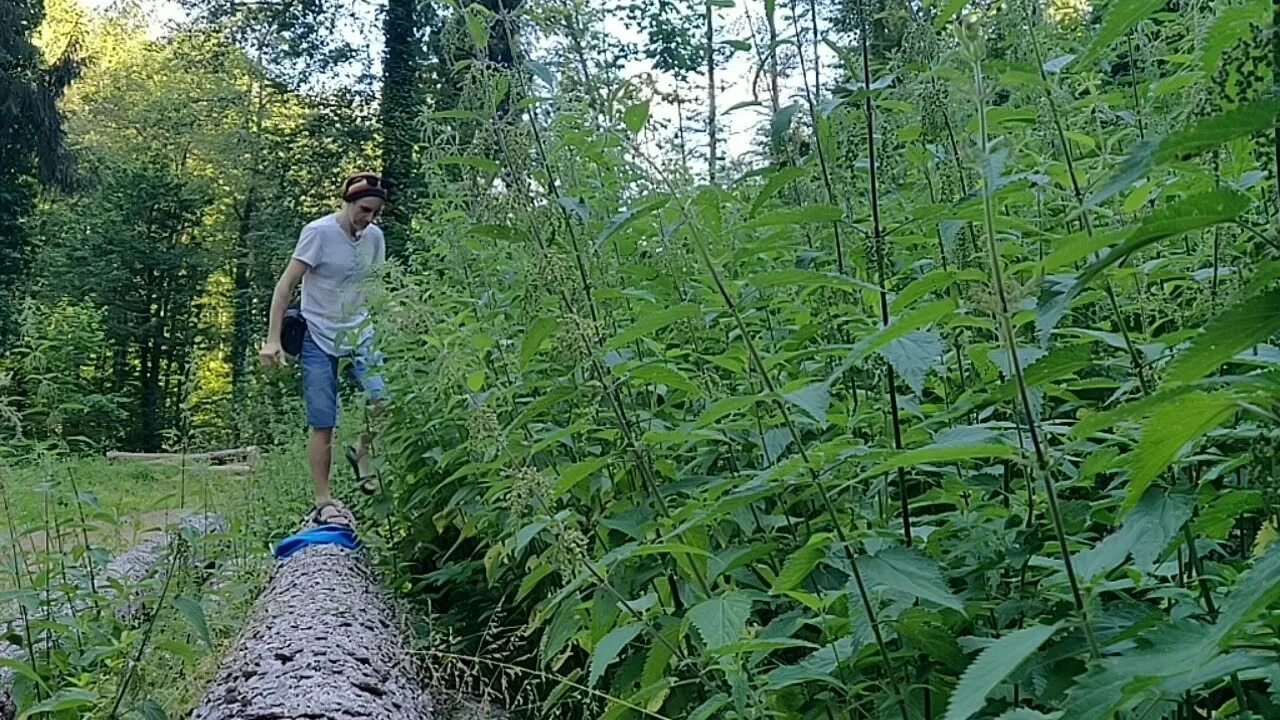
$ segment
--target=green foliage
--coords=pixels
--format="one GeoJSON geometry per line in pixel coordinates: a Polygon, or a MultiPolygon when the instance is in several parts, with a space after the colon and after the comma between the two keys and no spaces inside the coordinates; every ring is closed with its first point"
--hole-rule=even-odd
{"type": "MultiPolygon", "coordinates": [[[[407,526],[392,537],[405,562],[389,568],[408,599],[444,609],[438,621],[459,630],[449,653],[484,655],[494,627],[527,675],[514,704],[577,699],[563,717],[662,717],[911,718],[945,707],[949,717],[1051,718],[1067,702],[1096,715],[1180,703],[1203,715],[1271,693],[1259,659],[1277,640],[1255,614],[1248,648],[1234,631],[1197,647],[1205,663],[1144,680],[1098,668],[1157,666],[1143,647],[1226,615],[1262,521],[1273,512],[1274,323],[1269,312],[1275,248],[1264,230],[1274,206],[1267,99],[1190,112],[1206,81],[1194,63],[1205,16],[1176,17],[1148,4],[1112,3],[1090,19],[1054,5],[1041,17],[1022,4],[937,3],[923,19],[892,3],[849,3],[839,23],[854,28],[871,8],[866,78],[856,49],[834,97],[781,99],[759,117],[758,138],[772,162],[727,183],[691,184],[668,153],[644,146],[660,130],[660,98],[623,81],[573,84],[595,67],[572,49],[594,16],[530,15],[570,50],[529,59],[530,111],[520,122],[469,135],[495,108],[482,93],[432,119],[432,137],[463,137],[435,154],[452,162],[420,212],[426,272],[393,275],[377,317],[394,397],[387,438],[399,484],[386,516],[407,526]],[[872,82],[873,166],[862,84],[872,82]]],[[[644,7],[650,51],[700,64],[701,7],[644,7]]],[[[804,17],[783,28],[790,7],[769,7],[755,33],[762,104],[775,62],[762,38],[779,30],[780,70],[814,39],[804,17]]],[[[460,66],[499,93],[502,81],[460,66]]]]}

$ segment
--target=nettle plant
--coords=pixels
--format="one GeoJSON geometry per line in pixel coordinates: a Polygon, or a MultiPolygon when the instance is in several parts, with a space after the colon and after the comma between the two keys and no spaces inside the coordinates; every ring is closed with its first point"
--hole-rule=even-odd
{"type": "MultiPolygon", "coordinates": [[[[650,104],[615,102],[627,93],[574,75],[573,86],[594,89],[591,103],[561,98],[557,79],[581,70],[528,61],[490,86],[514,113],[491,123],[477,101],[429,120],[456,142],[427,161],[438,194],[421,216],[424,262],[396,277],[380,302],[395,402],[386,442],[397,476],[388,512],[397,587],[439,612],[461,640],[437,656],[524,672],[511,697],[533,716],[731,718],[1167,718],[1274,716],[1279,667],[1273,607],[1280,594],[1280,549],[1274,548],[1277,350],[1267,343],[1280,328],[1274,70],[1263,60],[1270,13],[1262,2],[1170,8],[1149,1],[1111,3],[1094,29],[1050,20],[1036,3],[1010,2],[957,18],[963,3],[854,13],[854,43],[828,38],[847,68],[833,97],[810,85],[772,120],[773,164],[722,186],[690,184],[642,151],[650,104]],[[863,42],[888,14],[905,25],[900,51],[887,56],[863,42]]],[[[767,1],[770,22],[786,28],[790,10],[767,1]]],[[[805,68],[806,42],[788,41],[805,68]]]]}

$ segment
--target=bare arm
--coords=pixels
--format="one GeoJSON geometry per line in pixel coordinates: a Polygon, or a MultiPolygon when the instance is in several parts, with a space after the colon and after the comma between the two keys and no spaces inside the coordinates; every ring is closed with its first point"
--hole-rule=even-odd
{"type": "Polygon", "coordinates": [[[266,365],[278,365],[284,362],[284,354],[281,345],[281,335],[284,316],[293,293],[304,275],[311,267],[306,263],[295,258],[290,260],[277,282],[272,296],[267,337],[260,353],[260,358],[266,365]]]}
{"type": "Polygon", "coordinates": [[[267,342],[279,344],[281,337],[281,331],[284,315],[294,291],[300,282],[303,276],[311,267],[296,258],[291,260],[278,280],[273,293],[270,312],[267,342]]]}

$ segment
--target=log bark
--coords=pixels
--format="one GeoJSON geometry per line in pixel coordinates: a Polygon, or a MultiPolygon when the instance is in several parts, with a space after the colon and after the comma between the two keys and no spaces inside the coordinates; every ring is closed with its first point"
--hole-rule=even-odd
{"type": "MultiPolygon", "coordinates": [[[[185,455],[185,460],[190,463],[210,463],[214,464],[225,463],[232,460],[240,460],[250,462],[258,455],[259,448],[252,446],[201,453],[193,453],[185,455]]],[[[181,463],[184,459],[184,455],[180,453],[156,453],[113,451],[108,451],[105,457],[111,462],[181,463]]]]}
{"type": "MultiPolygon", "coordinates": [[[[191,513],[182,517],[170,531],[150,537],[110,561],[96,584],[97,593],[109,601],[117,595],[113,582],[118,582],[128,595],[115,611],[117,618],[124,622],[133,623],[141,619],[145,612],[145,599],[141,591],[141,582],[164,564],[170,546],[187,532],[202,536],[226,530],[227,524],[220,516],[202,513],[191,513]]],[[[11,692],[15,673],[10,667],[0,668],[0,720],[13,720],[18,712],[11,692]]],[[[92,600],[85,594],[80,594],[54,612],[54,618],[61,619],[87,611],[92,607],[92,600]]],[[[28,663],[31,658],[27,648],[0,641],[0,658],[28,663]]],[[[21,623],[21,615],[16,607],[11,607],[7,615],[17,623],[21,623]]],[[[51,638],[33,638],[37,654],[51,638]]],[[[28,617],[33,620],[45,618],[42,610],[28,617]]],[[[86,593],[91,589],[86,587],[82,589],[86,593]]]]}
{"type": "Polygon", "coordinates": [[[401,720],[433,720],[443,717],[417,680],[412,660],[403,642],[390,601],[378,585],[362,554],[333,545],[311,546],[278,563],[272,578],[257,602],[252,617],[191,720],[346,720],[395,718],[401,720]]]}

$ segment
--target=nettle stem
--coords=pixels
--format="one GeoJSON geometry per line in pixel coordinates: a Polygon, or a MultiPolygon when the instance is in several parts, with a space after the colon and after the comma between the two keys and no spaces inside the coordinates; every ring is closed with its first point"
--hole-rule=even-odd
{"type": "Polygon", "coordinates": [[[750,362],[756,369],[776,409],[782,418],[813,484],[817,490],[836,537],[849,564],[863,609],[866,614],[893,693],[897,701],[903,720],[909,719],[905,699],[877,619],[877,615],[848,537],[842,525],[833,501],[812,461],[805,444],[786,406],[781,399],[739,310],[723,281],[718,267],[712,259],[695,223],[690,222],[690,234],[699,256],[710,274],[719,295],[732,316],[747,349],[750,362]]]}
{"type": "MultiPolygon", "coordinates": [[[[792,11],[792,23],[797,39],[796,49],[801,71],[802,85],[810,114],[814,136],[814,145],[818,158],[827,203],[834,205],[836,201],[836,195],[830,172],[821,129],[821,116],[817,103],[815,92],[820,92],[821,88],[811,88],[809,84],[805,56],[799,40],[801,34],[796,10],[792,11]]],[[[846,273],[846,265],[839,219],[832,222],[833,237],[836,252],[837,270],[842,275],[846,273]]],[[[815,65],[819,64],[816,55],[814,59],[815,65]]]]}
{"type": "MultiPolygon", "coordinates": [[[[875,134],[874,105],[871,90],[868,13],[865,0],[860,4],[861,54],[865,97],[864,104],[868,154],[872,224],[872,246],[878,269],[879,300],[882,328],[890,324],[887,263],[888,245],[881,223],[875,134]]],[[[903,449],[900,408],[896,385],[896,372],[891,362],[887,364],[886,381],[890,403],[891,420],[895,450],[899,451],[903,449]]],[[[905,545],[910,547],[913,542],[909,497],[905,469],[900,466],[896,471],[899,488],[901,517],[905,545]]]]}
{"type": "MultiPolygon", "coordinates": [[[[1101,651],[1089,621],[1087,609],[1071,557],[1048,454],[1040,434],[1030,399],[1030,394],[1017,351],[1018,346],[1005,287],[996,231],[991,172],[982,172],[983,209],[988,258],[992,280],[996,292],[998,323],[1016,383],[1030,442],[1032,446],[1037,471],[1040,475],[1046,492],[1048,508],[1076,610],[1081,615],[1081,623],[1093,657],[1101,657],[1101,651]]],[[[987,90],[983,73],[981,51],[975,49],[973,60],[975,91],[977,95],[980,149],[984,162],[990,153],[986,110],[987,90]]]]}
{"type": "MultiPolygon", "coordinates": [[[[1058,143],[1061,149],[1072,191],[1078,207],[1083,228],[1090,239],[1094,238],[1094,229],[1085,202],[1083,187],[1077,172],[1074,159],[1048,75],[1044,68],[1044,61],[1036,30],[1037,24],[1035,16],[1028,15],[1028,30],[1045,97],[1058,143]]],[[[1143,394],[1149,394],[1150,388],[1146,377],[1145,364],[1123,318],[1113,285],[1108,277],[1103,277],[1104,289],[1112,315],[1123,340],[1130,358],[1130,363],[1143,394]]]]}

